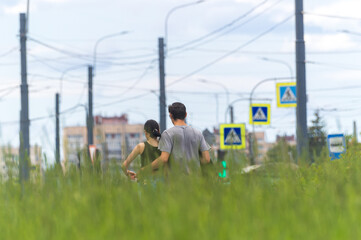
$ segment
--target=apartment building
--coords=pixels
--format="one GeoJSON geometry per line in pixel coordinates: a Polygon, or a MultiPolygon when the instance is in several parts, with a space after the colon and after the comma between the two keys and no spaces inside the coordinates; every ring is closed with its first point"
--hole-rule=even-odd
{"type": "MultiPolygon", "coordinates": [[[[14,171],[18,174],[19,156],[19,148],[17,147],[5,146],[0,146],[0,175],[5,176],[7,176],[6,175],[10,169],[14,171]]],[[[42,149],[39,145],[35,145],[30,147],[30,162],[32,166],[37,166],[41,168],[42,166],[42,149]]]]}
{"type": "MultiPolygon", "coordinates": [[[[134,147],[140,142],[144,141],[145,139],[143,128],[143,124],[129,124],[127,114],[122,114],[124,115],[111,117],[95,116],[94,119],[94,142],[97,148],[103,154],[103,160],[110,160],[114,159],[118,161],[125,159],[134,147]]],[[[87,144],[87,131],[86,126],[71,126],[63,128],[63,143],[64,159],[70,163],[78,164],[79,160],[79,152],[85,148],[87,144]]]]}

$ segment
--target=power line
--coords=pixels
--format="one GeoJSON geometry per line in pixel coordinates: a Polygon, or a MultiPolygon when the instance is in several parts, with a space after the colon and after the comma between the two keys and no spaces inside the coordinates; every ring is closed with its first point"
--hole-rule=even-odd
{"type": "Polygon", "coordinates": [[[329,63],[314,61],[308,61],[307,59],[306,64],[309,64],[325,66],[335,68],[345,69],[346,70],[361,71],[361,65],[360,68],[357,68],[360,66],[345,66],[345,65],[343,66],[339,64],[329,63]]]}
{"type": "Polygon", "coordinates": [[[360,85],[356,85],[354,86],[342,87],[330,88],[314,89],[308,90],[308,92],[320,92],[335,91],[343,90],[356,89],[360,89],[361,87],[360,85]]]}
{"type": "MultiPolygon", "coordinates": [[[[86,54],[79,53],[66,50],[56,47],[38,40],[31,37],[28,37],[29,40],[59,53],[70,56],[74,58],[77,58],[88,61],[92,60],[93,56],[86,54]]],[[[101,64],[116,65],[125,65],[123,66],[136,65],[145,64],[149,62],[149,60],[155,60],[153,59],[155,58],[142,61],[130,62],[115,62],[107,61],[101,58],[97,61],[101,64]]],[[[139,54],[138,56],[133,56],[136,58],[134,59],[141,58],[139,54]]],[[[146,56],[149,57],[154,56],[154,54],[150,54],[146,56]]],[[[133,57],[131,56],[129,56],[124,58],[128,59],[130,59],[133,57]]]]}
{"type": "Polygon", "coordinates": [[[243,48],[249,45],[257,40],[275,29],[283,24],[287,22],[292,18],[294,17],[294,13],[280,22],[274,25],[270,28],[255,37],[238,47],[232,50],[218,58],[214,60],[184,76],[174,81],[166,86],[170,86],[180,82],[196,74],[197,73],[202,71],[212,66],[220,61],[237,52],[243,48]]]}
{"type": "Polygon", "coordinates": [[[122,95],[126,95],[124,94],[128,93],[136,87],[136,85],[138,85],[143,78],[147,75],[150,69],[154,69],[153,67],[156,60],[152,60],[149,65],[140,76],[133,84],[122,93],[120,94],[122,95]]]}
{"type": "Polygon", "coordinates": [[[188,46],[201,41],[222,31],[227,28],[232,26],[255,11],[262,6],[268,2],[268,0],[266,0],[264,1],[252,8],[248,11],[239,16],[230,22],[215,30],[203,36],[188,42],[183,44],[169,49],[169,51],[172,51],[184,48],[188,46]]]}
{"type": "Polygon", "coordinates": [[[0,92],[4,92],[5,90],[5,92],[12,89],[16,89],[20,87],[20,85],[17,85],[9,87],[1,89],[0,88],[0,92]]]}
{"type": "Polygon", "coordinates": [[[0,97],[0,101],[4,99],[3,98],[7,96],[13,92],[14,91],[18,89],[20,87],[18,86],[14,87],[12,87],[7,89],[6,91],[5,89],[5,93],[3,93],[0,97]]]}
{"type": "MultiPolygon", "coordinates": [[[[239,51],[239,53],[244,54],[261,55],[259,54],[266,55],[295,55],[294,51],[239,51]]],[[[307,54],[318,55],[335,54],[357,54],[361,53],[361,50],[355,49],[356,50],[340,51],[308,51],[307,54]]],[[[193,50],[196,51],[209,53],[211,52],[218,53],[224,53],[229,52],[229,50],[223,49],[200,48],[199,48],[193,50]]]]}
{"type": "Polygon", "coordinates": [[[35,59],[39,62],[44,65],[50,69],[51,69],[58,72],[63,72],[62,70],[51,65],[46,62],[47,61],[42,60],[36,56],[32,54],[30,54],[28,53],[29,56],[35,59]]]}
{"type": "Polygon", "coordinates": [[[87,58],[88,60],[92,58],[92,56],[84,54],[78,53],[73,52],[56,47],[43,42],[39,40],[35,39],[31,37],[28,37],[28,41],[29,40],[43,46],[53,50],[60,53],[76,58],[79,58],[83,60],[85,59],[83,58],[87,58]]]}
{"type": "Polygon", "coordinates": [[[15,46],[17,47],[14,47],[7,51],[1,54],[0,53],[0,58],[5,57],[14,52],[20,49],[18,48],[20,47],[15,46]]]}
{"type": "MultiPolygon", "coordinates": [[[[146,93],[145,93],[130,97],[106,103],[104,103],[94,106],[94,108],[96,108],[114,105],[124,102],[141,98],[151,94],[152,92],[156,92],[156,90],[151,90],[146,93]]],[[[83,105],[79,104],[78,104],[65,110],[60,113],[60,115],[63,115],[71,113],[77,112],[80,110],[76,110],[83,105]]],[[[53,114],[51,114],[47,116],[38,117],[30,119],[31,122],[38,121],[46,119],[55,117],[55,115],[53,114]]],[[[8,121],[4,122],[1,122],[0,124],[7,125],[17,124],[21,121],[8,121]]],[[[347,111],[352,111],[352,109],[347,109],[347,111]]],[[[359,108],[355,108],[355,110],[359,110],[359,108]]],[[[208,93],[211,94],[215,94],[213,93],[208,93]]]]}
{"type": "Polygon", "coordinates": [[[347,20],[354,20],[361,21],[361,18],[354,17],[344,16],[331,15],[325,14],[314,13],[308,12],[303,12],[303,14],[316,16],[330,18],[342,19],[347,20]]]}
{"type": "MultiPolygon", "coordinates": [[[[260,12],[254,16],[250,18],[246,21],[224,32],[219,34],[219,35],[205,41],[197,44],[189,48],[184,49],[181,52],[186,51],[192,50],[197,48],[198,47],[206,44],[219,38],[224,35],[236,30],[242,27],[253,20],[259,17],[263,14],[277,5],[284,0],[279,0],[274,4],[260,12]]],[[[220,28],[221,30],[225,29],[231,26],[226,25],[225,27],[220,28]]],[[[250,13],[257,9],[260,5],[259,6],[255,8],[248,13],[250,13]]],[[[171,56],[173,56],[180,53],[180,52],[176,52],[175,54],[171,54],[171,56]]],[[[211,34],[210,36],[214,35],[215,34],[211,34]]],[[[245,15],[246,16],[249,14],[245,15]]]]}

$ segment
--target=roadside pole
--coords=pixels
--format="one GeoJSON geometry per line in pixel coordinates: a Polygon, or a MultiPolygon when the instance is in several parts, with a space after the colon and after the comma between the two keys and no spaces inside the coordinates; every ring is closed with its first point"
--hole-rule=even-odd
{"type": "Polygon", "coordinates": [[[93,66],[88,66],[88,119],[87,123],[88,123],[87,127],[88,141],[88,146],[91,145],[93,145],[93,125],[94,127],[93,120],[94,122],[93,117],[93,66]]]}
{"type": "Polygon", "coordinates": [[[165,129],[166,131],[166,103],[165,84],[165,69],[164,50],[164,41],[163,37],[158,39],[159,57],[159,70],[160,90],[159,102],[160,114],[160,130],[161,134],[165,129]]]}
{"type": "Polygon", "coordinates": [[[30,123],[29,118],[29,108],[28,95],[27,72],[27,56],[26,43],[27,37],[26,31],[27,27],[26,18],[26,14],[21,12],[20,17],[20,42],[21,64],[21,101],[20,124],[20,145],[19,154],[20,158],[19,164],[19,168],[20,182],[25,181],[29,179],[29,164],[28,157],[30,153],[29,132],[29,127],[30,123]]]}
{"type": "Polygon", "coordinates": [[[59,130],[60,132],[59,119],[59,93],[56,93],[55,99],[56,103],[55,109],[56,119],[56,130],[55,128],[56,134],[56,140],[55,138],[56,146],[55,156],[56,162],[59,166],[60,164],[60,135],[59,130]]]}
{"type": "Polygon", "coordinates": [[[307,121],[307,106],[306,83],[306,78],[305,55],[304,27],[303,10],[303,0],[295,0],[295,12],[296,20],[295,24],[296,28],[296,67],[297,101],[296,115],[297,121],[296,131],[297,139],[297,147],[298,159],[302,156],[306,158],[308,162],[309,156],[308,136],[307,121]]]}

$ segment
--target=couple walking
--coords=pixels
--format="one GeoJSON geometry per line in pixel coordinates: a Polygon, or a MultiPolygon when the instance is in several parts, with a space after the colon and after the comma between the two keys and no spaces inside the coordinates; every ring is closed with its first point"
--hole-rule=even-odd
{"type": "Polygon", "coordinates": [[[161,166],[166,165],[172,170],[178,170],[184,173],[189,174],[200,169],[200,165],[210,163],[210,157],[209,153],[210,147],[205,140],[201,132],[187,125],[185,120],[187,116],[186,108],[184,104],[176,102],[168,106],[169,116],[174,126],[160,134],[158,122],[149,119],[144,126],[146,141],[137,145],[122,165],[123,172],[132,179],[137,178],[137,173],[127,170],[130,164],[139,154],[141,157],[141,169],[138,174],[143,174],[146,172],[153,172],[159,169],[161,166]]]}

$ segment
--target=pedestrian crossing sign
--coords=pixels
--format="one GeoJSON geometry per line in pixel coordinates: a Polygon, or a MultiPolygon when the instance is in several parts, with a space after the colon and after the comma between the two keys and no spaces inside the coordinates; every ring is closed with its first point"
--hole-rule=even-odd
{"type": "Polygon", "coordinates": [[[290,82],[288,83],[278,83],[276,84],[277,100],[277,106],[280,107],[296,107],[297,105],[296,83],[297,82],[290,82]]]}
{"type": "Polygon", "coordinates": [[[222,150],[233,149],[244,149],[246,146],[246,141],[245,124],[221,124],[220,127],[220,147],[222,150]]]}
{"type": "Polygon", "coordinates": [[[257,125],[268,125],[270,124],[271,110],[271,105],[269,104],[252,104],[250,108],[250,124],[257,125]]]}

